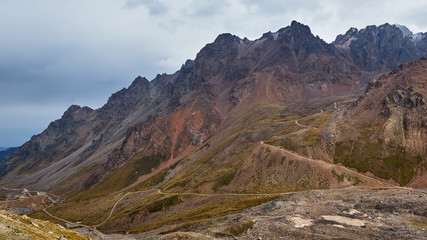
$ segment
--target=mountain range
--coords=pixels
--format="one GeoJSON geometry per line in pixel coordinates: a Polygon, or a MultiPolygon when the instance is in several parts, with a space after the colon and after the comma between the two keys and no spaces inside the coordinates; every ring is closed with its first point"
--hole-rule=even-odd
{"type": "MultiPolygon", "coordinates": [[[[293,20],[290,26],[264,34],[257,40],[242,39],[232,34],[222,34],[201,49],[194,60],[187,60],[175,74],[158,75],[151,81],[138,76],[129,87],[114,93],[103,107],[96,109],[74,105],[68,108],[60,119],[53,122],[39,135],[34,136],[0,164],[1,185],[51,192],[66,199],[65,203],[49,208],[52,213],[72,221],[82,221],[105,232],[142,232],[181,224],[189,226],[266,202],[283,193],[314,189],[361,188],[427,188],[427,58],[427,33],[414,34],[404,26],[386,24],[379,26],[369,26],[360,30],[352,28],[329,44],[312,34],[308,26],[293,20]]],[[[50,219],[47,215],[36,213],[35,217],[50,219]]]]}

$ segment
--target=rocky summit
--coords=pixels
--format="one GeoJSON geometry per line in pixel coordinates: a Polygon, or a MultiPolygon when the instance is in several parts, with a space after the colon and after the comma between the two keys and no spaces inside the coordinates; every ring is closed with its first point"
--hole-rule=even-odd
{"type": "Polygon", "coordinates": [[[339,238],[401,238],[424,239],[427,219],[425,208],[427,181],[427,59],[427,33],[413,33],[402,25],[369,26],[360,30],[352,28],[329,44],[312,34],[309,26],[293,21],[290,26],[263,34],[259,39],[250,40],[230,34],[222,34],[201,49],[194,60],[187,60],[175,74],[158,75],[151,81],[138,76],[129,87],[114,93],[103,107],[95,109],[73,105],[66,110],[61,119],[54,121],[40,134],[33,137],[0,163],[2,198],[8,201],[4,208],[24,207],[29,209],[31,216],[75,227],[88,234],[97,228],[93,237],[107,238],[118,234],[129,239],[160,238],[211,238],[274,239],[286,233],[291,239],[312,238],[324,239],[339,238]],[[349,234],[338,235],[340,229],[349,234]]]}

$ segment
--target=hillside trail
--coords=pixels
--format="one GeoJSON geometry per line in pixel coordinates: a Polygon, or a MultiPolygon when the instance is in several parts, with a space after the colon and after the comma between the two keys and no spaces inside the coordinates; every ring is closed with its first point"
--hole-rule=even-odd
{"type": "Polygon", "coordinates": [[[305,128],[312,129],[317,129],[319,128],[311,126],[300,124],[298,120],[295,120],[294,123],[298,126],[305,128]]]}
{"type": "MultiPolygon", "coordinates": [[[[260,141],[260,144],[283,152],[286,154],[290,155],[299,160],[307,161],[312,162],[319,164],[328,169],[338,168],[347,172],[350,172],[361,177],[366,178],[367,178],[376,182],[383,186],[381,187],[389,187],[396,188],[398,186],[385,182],[382,181],[373,177],[368,176],[340,165],[333,164],[322,160],[310,158],[306,156],[301,155],[295,152],[282,148],[283,147],[268,144],[263,141],[260,141]]],[[[408,189],[410,188],[398,187],[400,188],[408,189]]]]}
{"type": "MultiPolygon", "coordinates": [[[[279,146],[268,144],[263,141],[258,142],[264,146],[272,148],[292,156],[297,159],[311,162],[319,164],[328,169],[340,168],[339,169],[356,175],[363,178],[372,180],[378,184],[382,187],[387,188],[395,188],[397,187],[403,189],[411,189],[409,188],[402,187],[385,182],[373,177],[360,173],[357,171],[348,168],[344,166],[330,163],[323,160],[318,159],[314,159],[310,157],[302,155],[292,151],[279,146]]],[[[298,121],[304,118],[294,120],[294,124],[304,129],[302,129],[297,131],[289,134],[292,134],[314,129],[320,129],[309,125],[302,124],[298,121]]],[[[277,139],[284,136],[273,136],[277,139]]]]}
{"type": "Polygon", "coordinates": [[[17,191],[21,191],[25,189],[23,189],[9,188],[5,187],[1,187],[2,189],[6,190],[17,191]]]}

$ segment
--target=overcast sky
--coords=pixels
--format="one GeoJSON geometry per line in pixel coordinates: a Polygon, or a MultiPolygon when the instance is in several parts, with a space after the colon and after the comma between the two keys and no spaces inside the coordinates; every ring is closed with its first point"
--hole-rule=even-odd
{"type": "Polygon", "coordinates": [[[363,28],[369,25],[379,25],[385,23],[399,23],[407,26],[414,32],[427,32],[427,1],[372,0],[368,1],[316,0],[272,0],[266,1],[244,0],[52,0],[0,0],[0,147],[19,146],[46,128],[50,122],[61,117],[64,111],[72,104],[85,105],[94,108],[101,107],[112,93],[130,85],[133,79],[139,75],[152,79],[159,73],[172,73],[179,69],[186,59],[194,59],[198,51],[206,44],[213,41],[219,33],[229,32],[242,38],[257,39],[265,32],[277,30],[290,24],[293,19],[310,26],[312,32],[328,42],[332,42],[337,34],[344,33],[351,27],[363,28]]]}

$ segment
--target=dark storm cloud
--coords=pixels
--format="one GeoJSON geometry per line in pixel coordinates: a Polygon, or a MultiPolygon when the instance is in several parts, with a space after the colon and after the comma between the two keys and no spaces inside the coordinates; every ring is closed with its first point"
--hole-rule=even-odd
{"type": "Polygon", "coordinates": [[[409,26],[414,32],[427,30],[427,23],[425,19],[427,12],[427,1],[374,0],[368,1],[349,1],[327,0],[323,1],[277,0],[266,1],[242,0],[91,0],[58,1],[54,0],[34,0],[0,1],[0,146],[12,146],[21,144],[34,134],[39,133],[52,121],[60,117],[70,104],[88,105],[94,108],[102,106],[113,92],[128,86],[135,77],[139,75],[152,79],[157,73],[174,73],[186,59],[194,59],[198,51],[206,44],[213,41],[219,33],[228,32],[251,39],[259,38],[264,32],[277,30],[290,24],[293,19],[310,26],[312,32],[329,42],[333,40],[337,34],[344,33],[351,27],[362,28],[369,24],[398,23],[409,26]]]}

